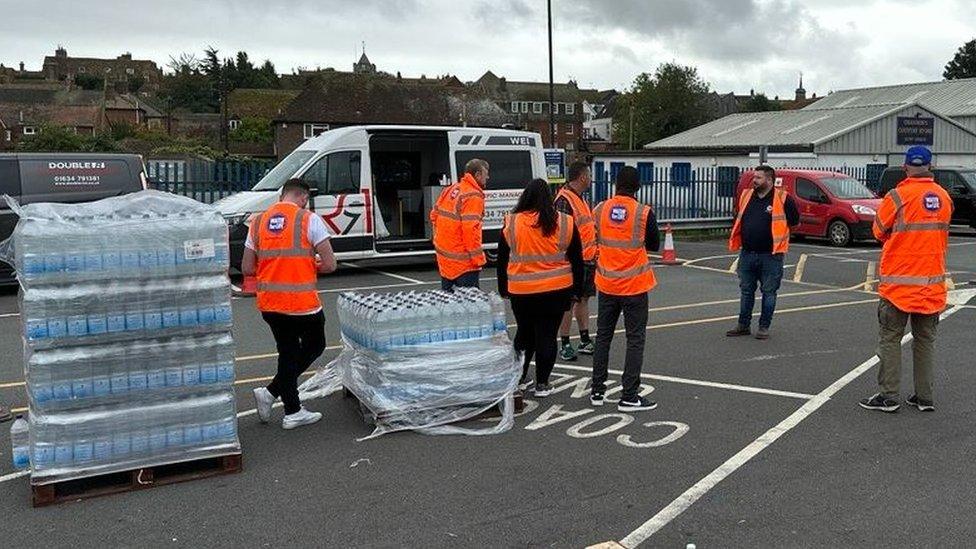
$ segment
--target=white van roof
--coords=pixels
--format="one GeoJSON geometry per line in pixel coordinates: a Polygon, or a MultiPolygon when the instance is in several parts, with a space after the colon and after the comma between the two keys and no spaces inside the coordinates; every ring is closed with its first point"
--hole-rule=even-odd
{"type": "Polygon", "coordinates": [[[417,132],[431,131],[462,132],[466,134],[483,135],[487,134],[499,136],[514,137],[537,137],[538,133],[527,131],[493,128],[446,126],[385,125],[362,125],[341,127],[324,132],[318,136],[307,140],[298,146],[295,150],[310,150],[319,151],[344,146],[361,146],[367,144],[369,131],[394,131],[417,132]]]}

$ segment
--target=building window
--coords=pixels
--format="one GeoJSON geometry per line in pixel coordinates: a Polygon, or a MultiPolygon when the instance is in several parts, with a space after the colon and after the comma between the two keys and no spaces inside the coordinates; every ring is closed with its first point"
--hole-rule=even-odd
{"type": "Polygon", "coordinates": [[[514,113],[518,113],[519,111],[519,102],[517,101],[512,101],[511,104],[511,112],[514,113]]]}
{"type": "Polygon", "coordinates": [[[232,119],[228,121],[229,129],[231,130],[235,130],[239,128],[240,126],[240,120],[234,119],[232,119]]]}
{"type": "Polygon", "coordinates": [[[86,67],[82,66],[78,67],[78,72],[81,73],[85,73],[86,71],[86,67]]]}
{"type": "Polygon", "coordinates": [[[526,115],[529,111],[529,102],[521,102],[521,112],[526,115]]]}
{"type": "Polygon", "coordinates": [[[12,134],[11,130],[6,130],[5,133],[5,140],[9,142],[12,140],[12,134]]]}
{"type": "Polygon", "coordinates": [[[534,114],[541,114],[543,111],[543,103],[541,102],[533,102],[532,109],[534,114]]]}
{"type": "Polygon", "coordinates": [[[566,114],[571,115],[575,114],[575,103],[566,103],[565,105],[564,103],[565,112],[566,114]]]}
{"type": "Polygon", "coordinates": [[[574,126],[573,124],[569,124],[567,127],[566,135],[573,135],[575,130],[574,131],[574,126]]]}
{"type": "Polygon", "coordinates": [[[559,112],[559,103],[557,102],[558,103],[554,103],[551,105],[553,114],[558,114],[559,112]]]}
{"type": "Polygon", "coordinates": [[[317,136],[324,132],[329,130],[329,125],[323,124],[305,123],[304,128],[303,135],[305,139],[309,139],[317,136]]]}
{"type": "Polygon", "coordinates": [[[558,134],[559,129],[558,127],[558,123],[555,123],[554,121],[552,128],[552,133],[553,135],[558,134]]]}
{"type": "Polygon", "coordinates": [[[23,129],[23,135],[35,135],[37,132],[35,127],[31,126],[24,126],[23,129]]]}
{"type": "Polygon", "coordinates": [[[111,67],[106,67],[105,72],[106,73],[111,73],[111,67]]]}
{"type": "Polygon", "coordinates": [[[125,70],[126,74],[130,75],[134,75],[134,71],[135,72],[133,68],[126,68],[125,70]]]}

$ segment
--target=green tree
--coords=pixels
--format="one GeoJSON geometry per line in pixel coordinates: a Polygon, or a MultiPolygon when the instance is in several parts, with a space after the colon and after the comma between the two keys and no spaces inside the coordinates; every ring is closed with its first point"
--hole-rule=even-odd
{"type": "Polygon", "coordinates": [[[271,124],[270,120],[259,118],[245,117],[240,122],[239,126],[230,132],[229,140],[242,143],[257,143],[268,144],[273,141],[273,136],[271,124]]]}
{"type": "Polygon", "coordinates": [[[194,112],[215,112],[215,108],[211,100],[211,93],[209,79],[202,71],[200,61],[192,54],[184,53],[177,57],[171,57],[168,68],[173,72],[164,76],[159,94],[160,98],[166,103],[170,110],[177,109],[182,109],[194,112]]]}
{"type": "Polygon", "coordinates": [[[765,94],[759,93],[751,96],[743,105],[743,112],[762,112],[782,110],[782,106],[778,101],[770,100],[765,94]]]}
{"type": "Polygon", "coordinates": [[[689,129],[712,119],[711,112],[704,98],[710,91],[709,85],[699,77],[695,68],[668,63],[659,66],[653,74],[643,73],[636,77],[630,89],[620,97],[614,120],[615,134],[622,143],[630,144],[632,138],[634,148],[640,148],[645,144],[689,129]]]}
{"type": "Polygon", "coordinates": [[[18,143],[18,150],[24,152],[115,152],[119,150],[118,143],[113,140],[110,135],[101,133],[94,136],[79,135],[71,128],[53,125],[42,125],[39,132],[35,135],[26,137],[18,143]]]}
{"type": "Polygon", "coordinates": [[[948,80],[968,78],[976,77],[976,39],[968,42],[959,48],[950,62],[945,67],[943,77],[948,80]]]}
{"type": "Polygon", "coordinates": [[[80,88],[86,90],[102,90],[104,86],[104,79],[98,76],[89,74],[82,73],[76,75],[74,78],[74,84],[80,88]]]}

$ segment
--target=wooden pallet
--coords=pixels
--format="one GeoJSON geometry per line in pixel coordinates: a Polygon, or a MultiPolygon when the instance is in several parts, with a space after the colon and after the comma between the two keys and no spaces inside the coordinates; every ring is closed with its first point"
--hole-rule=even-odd
{"type": "Polygon", "coordinates": [[[154,487],[222,475],[240,473],[242,469],[242,454],[238,453],[219,457],[205,458],[180,463],[154,466],[78,479],[31,486],[32,507],[40,507],[120,493],[147,489],[154,487]]]}

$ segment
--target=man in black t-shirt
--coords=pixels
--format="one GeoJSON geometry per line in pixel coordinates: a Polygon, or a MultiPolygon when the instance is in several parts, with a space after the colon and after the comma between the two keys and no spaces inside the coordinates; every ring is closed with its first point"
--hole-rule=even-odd
{"type": "Polygon", "coordinates": [[[749,200],[744,206],[740,204],[741,211],[730,238],[730,249],[741,249],[738,264],[741,294],[740,301],[740,312],[736,328],[725,333],[729,337],[749,335],[756,289],[760,288],[762,295],[761,314],[756,339],[767,339],[776,303],[776,295],[782,280],[785,251],[788,246],[789,231],[787,227],[793,227],[799,224],[799,212],[793,199],[784,190],[775,187],[775,172],[773,168],[763,165],[755,169],[753,176],[753,186],[749,200]]]}

